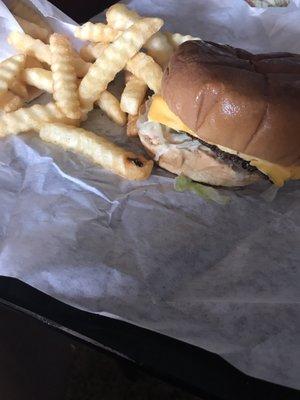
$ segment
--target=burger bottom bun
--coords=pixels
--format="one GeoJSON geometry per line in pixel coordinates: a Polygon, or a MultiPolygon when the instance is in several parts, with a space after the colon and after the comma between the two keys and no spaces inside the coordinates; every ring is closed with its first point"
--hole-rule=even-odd
{"type": "Polygon", "coordinates": [[[252,173],[242,169],[233,169],[230,165],[223,162],[210,153],[200,149],[194,150],[182,149],[173,144],[171,148],[159,156],[159,147],[151,142],[148,137],[139,132],[139,136],[142,143],[146,149],[154,159],[158,159],[158,165],[163,168],[173,173],[178,175],[182,174],[195,181],[217,186],[245,186],[254,183],[261,179],[260,175],[252,171],[252,173]]]}

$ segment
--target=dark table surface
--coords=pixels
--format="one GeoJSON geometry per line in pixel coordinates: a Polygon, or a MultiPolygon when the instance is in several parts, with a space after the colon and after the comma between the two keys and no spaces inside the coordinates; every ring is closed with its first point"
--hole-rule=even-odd
{"type": "Polygon", "coordinates": [[[77,22],[80,23],[85,22],[92,17],[96,15],[111,5],[117,2],[112,0],[88,0],[84,1],[64,0],[52,0],[51,2],[77,22]]]}
{"type": "Polygon", "coordinates": [[[93,349],[75,339],[61,333],[51,328],[47,325],[27,315],[0,304],[0,319],[1,323],[0,336],[0,398],[4,400],[62,400],[88,400],[99,399],[103,400],[120,399],[156,399],[185,399],[190,400],[199,398],[181,389],[145,373],[129,362],[115,357],[108,353],[93,349]]]}
{"type": "Polygon", "coordinates": [[[299,400],[299,392],[248,376],[232,366],[219,356],[205,350],[151,331],[131,325],[126,322],[82,311],[67,305],[15,279],[0,276],[0,399],[15,400],[42,399],[89,399],[98,398],[101,393],[101,399],[161,399],[176,398],[196,399],[192,394],[208,400],[269,400],[299,400]]]}

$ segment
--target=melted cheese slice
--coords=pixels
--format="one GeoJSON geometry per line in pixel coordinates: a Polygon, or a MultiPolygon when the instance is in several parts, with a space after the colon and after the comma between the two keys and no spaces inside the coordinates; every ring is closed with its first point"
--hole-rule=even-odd
{"type": "MultiPolygon", "coordinates": [[[[222,150],[228,153],[234,154],[239,156],[247,161],[252,165],[256,167],[266,175],[278,186],[282,186],[286,180],[293,179],[300,179],[300,166],[294,167],[284,167],[270,162],[235,151],[221,146],[217,146],[222,150]]],[[[160,95],[154,96],[149,110],[148,117],[150,121],[158,122],[171,128],[177,131],[181,131],[193,134],[193,131],[189,128],[171,111],[166,103],[160,95]]]]}
{"type": "Polygon", "coordinates": [[[148,113],[148,117],[149,121],[158,122],[171,128],[177,131],[181,131],[186,132],[191,134],[194,132],[184,124],[179,117],[174,114],[169,108],[167,104],[160,95],[156,95],[152,97],[152,102],[148,113]]]}

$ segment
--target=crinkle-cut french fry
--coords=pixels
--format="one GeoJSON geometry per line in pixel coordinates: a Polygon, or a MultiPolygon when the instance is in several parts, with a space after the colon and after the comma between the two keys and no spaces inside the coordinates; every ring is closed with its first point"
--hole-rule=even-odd
{"type": "Polygon", "coordinates": [[[66,116],[72,119],[79,119],[81,115],[76,72],[74,65],[74,58],[72,54],[72,49],[68,38],[61,34],[53,33],[50,38],[50,47],[52,59],[51,67],[53,84],[53,96],[58,106],[66,116]]]}
{"type": "MultiPolygon", "coordinates": [[[[11,91],[16,95],[21,97],[22,98],[26,98],[28,95],[28,91],[25,84],[20,81],[22,80],[17,79],[13,81],[12,81],[9,86],[10,91],[11,91]]],[[[22,75],[22,72],[21,73],[22,75]]]]}
{"type": "Polygon", "coordinates": [[[29,85],[33,86],[41,90],[45,91],[49,93],[53,93],[53,85],[52,72],[41,68],[27,68],[22,71],[21,76],[22,80],[29,85]]]}
{"type": "Polygon", "coordinates": [[[9,86],[13,81],[13,80],[17,78],[25,64],[25,59],[24,55],[19,54],[3,61],[0,65],[0,95],[4,93],[8,90],[9,86]]]}
{"type": "MultiPolygon", "coordinates": [[[[47,70],[40,68],[26,68],[26,69],[22,71],[22,75],[21,76],[23,81],[27,83],[27,84],[37,88],[40,90],[45,91],[49,93],[53,93],[53,84],[52,71],[47,70]]],[[[77,79],[78,84],[79,86],[80,80],[81,79],[77,79]]]]}
{"type": "Polygon", "coordinates": [[[9,7],[10,11],[17,16],[27,20],[28,21],[36,24],[45,29],[46,29],[51,32],[51,30],[46,20],[43,16],[37,9],[32,6],[29,5],[25,2],[21,0],[15,0],[12,2],[10,2],[9,7]]]}
{"type": "Polygon", "coordinates": [[[133,115],[128,114],[128,118],[127,122],[126,133],[128,137],[137,137],[138,135],[137,121],[139,117],[139,114],[133,115]]]}
{"type": "Polygon", "coordinates": [[[163,73],[162,69],[159,64],[154,61],[152,57],[144,53],[140,52],[140,53],[136,54],[132,59],[127,62],[126,69],[146,83],[148,87],[156,93],[160,91],[163,73]]]}
{"type": "Polygon", "coordinates": [[[121,126],[125,126],[127,118],[126,113],[121,110],[119,100],[111,93],[107,91],[103,91],[100,95],[100,97],[98,101],[97,102],[98,106],[105,112],[110,119],[116,123],[121,126]]]}
{"type": "Polygon", "coordinates": [[[142,180],[146,179],[150,176],[153,166],[153,160],[147,160],[143,155],[137,155],[118,146],[102,136],[96,134],[81,128],[75,128],[61,124],[45,124],[40,131],[40,136],[42,140],[58,145],[63,148],[85,156],[93,162],[127,179],[136,180],[142,180]]]}
{"type": "Polygon", "coordinates": [[[99,57],[100,57],[104,50],[107,46],[107,44],[97,43],[89,43],[85,45],[80,49],[80,55],[83,60],[87,62],[93,62],[99,57]]]}
{"type": "MultiPolygon", "coordinates": [[[[51,65],[52,60],[51,57],[51,53],[49,45],[44,43],[38,39],[34,39],[29,35],[15,31],[14,31],[9,34],[8,39],[7,38],[9,44],[22,53],[36,58],[40,61],[51,65]]],[[[73,50],[74,59],[76,73],[78,77],[84,76],[88,71],[91,64],[87,63],[81,59],[77,52],[73,50]]]]}
{"type": "Polygon", "coordinates": [[[76,120],[72,120],[66,117],[60,110],[55,103],[49,103],[45,105],[34,105],[31,107],[25,108],[21,108],[15,111],[8,114],[5,114],[0,117],[0,137],[3,137],[33,130],[39,130],[45,122],[59,122],[76,125],[79,122],[76,120]]]}
{"type": "Polygon", "coordinates": [[[75,69],[77,76],[81,78],[85,76],[89,70],[89,69],[92,64],[84,61],[77,52],[73,49],[72,52],[74,59],[74,63],[75,69]]]}
{"type": "Polygon", "coordinates": [[[109,43],[115,40],[120,34],[120,32],[103,23],[97,23],[87,22],[81,26],[75,28],[74,36],[82,40],[88,40],[95,43],[99,42],[104,43],[109,43]]]}
{"type": "Polygon", "coordinates": [[[82,105],[88,111],[93,108],[93,104],[99,97],[101,93],[106,89],[108,84],[113,80],[117,73],[123,69],[128,61],[138,52],[146,41],[155,33],[160,29],[163,24],[163,20],[156,18],[146,18],[141,20],[140,20],[127,30],[105,49],[100,57],[92,65],[84,78],[83,78],[79,87],[79,93],[82,105]]]}
{"type": "Polygon", "coordinates": [[[23,100],[20,96],[16,95],[10,91],[8,91],[6,92],[0,96],[0,110],[5,112],[8,113],[16,110],[23,106],[23,100]]]}
{"type": "Polygon", "coordinates": [[[164,34],[160,32],[157,33],[157,34],[150,38],[144,46],[147,51],[147,54],[153,58],[160,66],[165,67],[169,61],[170,58],[174,51],[168,40],[164,34]]]}
{"type": "Polygon", "coordinates": [[[8,43],[16,49],[22,53],[36,58],[41,62],[45,62],[51,66],[51,54],[49,46],[41,41],[42,40],[32,38],[31,36],[17,31],[12,31],[9,35],[7,39],[8,43]]]}
{"type": "MultiPolygon", "coordinates": [[[[39,68],[31,68],[25,69],[22,73],[22,78],[25,82],[33,87],[36,87],[49,93],[53,93],[53,85],[52,72],[39,68]]],[[[101,93],[100,98],[97,102],[99,106],[113,121],[122,126],[126,123],[126,114],[122,112],[118,99],[110,93],[106,91],[101,93]]]]}
{"type": "Polygon", "coordinates": [[[48,29],[43,28],[40,26],[34,23],[20,17],[16,15],[15,17],[18,23],[26,34],[28,34],[34,38],[36,39],[40,39],[42,41],[46,43],[48,40],[51,33],[48,29]]]}
{"type": "Polygon", "coordinates": [[[118,3],[113,5],[109,8],[108,9],[106,13],[106,19],[108,24],[112,27],[117,30],[126,30],[138,20],[141,18],[135,11],[129,9],[123,4],[118,3]]]}
{"type": "Polygon", "coordinates": [[[180,45],[185,42],[188,41],[197,40],[201,40],[200,38],[191,36],[192,35],[183,35],[179,33],[177,33],[165,32],[166,37],[168,38],[169,42],[173,47],[175,49],[180,45]]]}
{"type": "Polygon", "coordinates": [[[39,60],[32,56],[26,55],[25,66],[25,68],[43,68],[43,65],[39,60]]]}
{"type": "Polygon", "coordinates": [[[147,87],[146,83],[132,74],[128,80],[121,96],[121,102],[120,100],[121,109],[131,115],[137,115],[139,108],[143,101],[145,97],[147,91],[147,87]]]}
{"type": "MultiPolygon", "coordinates": [[[[129,9],[123,4],[117,4],[113,5],[107,10],[106,14],[106,18],[109,25],[113,28],[117,30],[123,30],[127,29],[135,23],[142,17],[134,11],[129,9]]],[[[167,64],[173,52],[173,48],[163,33],[159,32],[154,35],[146,42],[144,47],[147,49],[147,53],[159,64],[163,67],[167,64]]]]}

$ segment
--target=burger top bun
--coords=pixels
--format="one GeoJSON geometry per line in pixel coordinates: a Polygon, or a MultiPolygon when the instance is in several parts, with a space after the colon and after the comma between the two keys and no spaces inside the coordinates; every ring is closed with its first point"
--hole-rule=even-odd
{"type": "Polygon", "coordinates": [[[162,95],[171,110],[193,131],[195,136],[228,152],[237,152],[240,157],[244,155],[253,157],[286,167],[300,165],[300,56],[287,53],[279,53],[254,55],[246,51],[209,42],[199,41],[190,41],[182,44],[172,57],[168,66],[165,71],[162,84],[162,95]]]}

